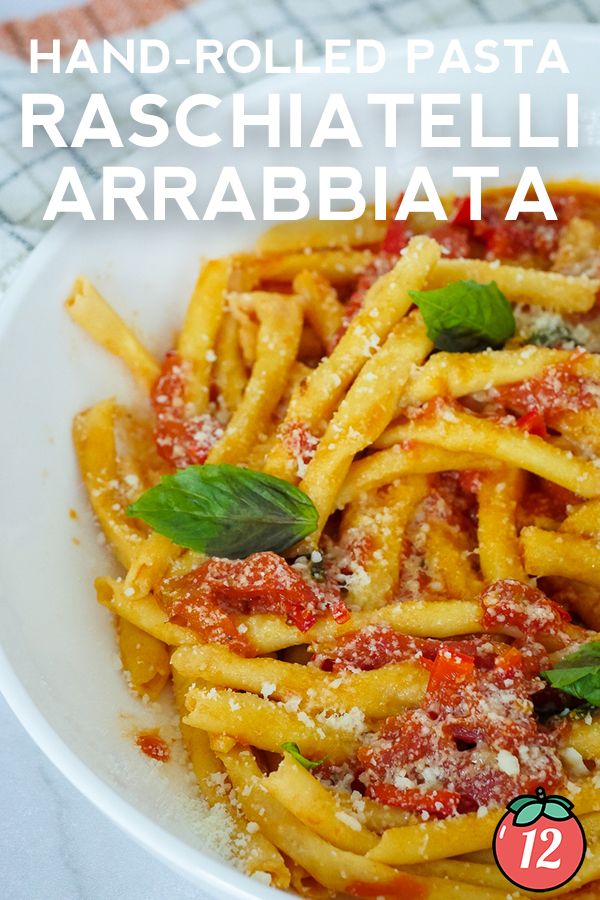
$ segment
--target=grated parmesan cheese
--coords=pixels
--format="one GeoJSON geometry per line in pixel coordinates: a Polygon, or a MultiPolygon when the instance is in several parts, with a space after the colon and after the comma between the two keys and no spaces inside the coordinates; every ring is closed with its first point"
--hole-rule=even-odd
{"type": "Polygon", "coordinates": [[[503,749],[497,752],[497,760],[498,768],[506,774],[512,776],[517,776],[520,771],[520,764],[518,758],[508,751],[503,749]]]}
{"type": "Polygon", "coordinates": [[[336,819],[337,819],[345,825],[350,828],[354,831],[359,832],[361,831],[361,825],[359,821],[354,817],[344,811],[337,811],[335,814],[336,819]]]}

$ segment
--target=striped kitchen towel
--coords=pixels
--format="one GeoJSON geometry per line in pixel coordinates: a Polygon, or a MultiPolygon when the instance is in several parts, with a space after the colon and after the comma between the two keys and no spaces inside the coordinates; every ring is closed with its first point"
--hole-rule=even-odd
{"type": "Polygon", "coordinates": [[[319,56],[326,38],[377,38],[384,41],[400,34],[448,26],[473,25],[497,22],[541,21],[600,22],[599,0],[504,0],[501,4],[494,0],[301,0],[167,0],[91,0],[87,3],[28,20],[14,20],[0,24],[0,295],[49,225],[41,221],[50,193],[64,164],[76,165],[86,186],[99,178],[103,164],[118,165],[129,151],[90,145],[80,150],[54,148],[49,141],[40,141],[32,150],[21,149],[20,106],[23,92],[56,92],[66,101],[65,131],[72,133],[91,92],[104,91],[117,123],[127,124],[129,105],[135,95],[149,91],[163,93],[174,104],[199,90],[222,95],[261,76],[259,72],[249,76],[204,74],[201,79],[191,71],[173,67],[157,76],[139,76],[120,70],[106,76],[80,71],[68,76],[52,74],[48,64],[41,65],[39,74],[30,74],[28,64],[30,38],[38,38],[41,49],[49,49],[53,38],[61,39],[61,49],[67,54],[79,37],[91,43],[108,37],[118,46],[127,36],[157,38],[168,42],[174,57],[198,37],[218,39],[227,44],[241,38],[258,41],[273,38],[280,65],[291,61],[296,38],[303,38],[306,55],[319,56]]]}

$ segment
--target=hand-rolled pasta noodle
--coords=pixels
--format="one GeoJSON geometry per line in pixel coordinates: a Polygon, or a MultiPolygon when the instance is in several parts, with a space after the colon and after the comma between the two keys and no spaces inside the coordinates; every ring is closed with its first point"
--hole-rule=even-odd
{"type": "Polygon", "coordinates": [[[278,768],[271,773],[265,782],[270,792],[280,803],[313,831],[338,848],[360,854],[365,854],[377,844],[378,840],[377,836],[362,825],[356,813],[349,804],[342,805],[334,792],[326,788],[312,775],[286,752],[278,768]]]}
{"type": "Polygon", "coordinates": [[[456,597],[475,597],[480,594],[483,584],[470,563],[470,548],[464,534],[456,527],[445,521],[437,519],[429,523],[425,544],[425,556],[428,570],[435,581],[446,595],[456,597]]]}
{"type": "Polygon", "coordinates": [[[420,703],[429,677],[429,671],[415,663],[397,663],[370,671],[333,674],[314,667],[268,658],[245,659],[219,645],[200,645],[180,646],[173,654],[172,664],[176,671],[189,680],[201,679],[212,685],[247,691],[285,702],[300,697],[303,708],[309,712],[327,710],[337,713],[350,712],[354,709],[360,709],[366,718],[384,718],[420,703]]]}
{"type": "Polygon", "coordinates": [[[387,222],[375,219],[373,206],[368,206],[365,212],[359,219],[334,221],[314,219],[301,220],[279,224],[271,227],[261,235],[256,244],[256,251],[263,256],[303,251],[308,247],[315,249],[361,247],[379,243],[384,237],[387,227],[387,222]]]}
{"type": "Polygon", "coordinates": [[[356,748],[357,736],[350,731],[328,725],[325,716],[320,720],[314,720],[301,711],[295,712],[289,705],[271,701],[249,693],[239,693],[224,689],[191,687],[186,696],[187,714],[184,723],[217,734],[223,732],[233,737],[238,741],[272,752],[278,752],[286,741],[295,740],[305,755],[319,757],[327,756],[332,762],[341,762],[350,757],[356,748]]]}
{"type": "Polygon", "coordinates": [[[520,537],[525,567],[529,573],[536,576],[558,575],[600,587],[600,547],[596,538],[588,538],[575,534],[564,532],[549,532],[531,525],[522,529],[520,537]]]}
{"type": "Polygon", "coordinates": [[[74,283],[71,293],[65,302],[65,306],[71,318],[79,325],[99,344],[109,352],[122,359],[142,388],[149,393],[160,372],[158,363],[130,329],[100,294],[87,278],[79,277],[74,283]]]}
{"type": "Polygon", "coordinates": [[[243,460],[267,426],[271,415],[275,409],[283,392],[287,377],[296,357],[301,334],[302,320],[302,306],[295,297],[264,293],[257,298],[256,309],[260,324],[257,341],[256,358],[242,398],[227,426],[222,437],[212,449],[207,460],[210,464],[243,460]]]}
{"type": "Polygon", "coordinates": [[[293,285],[294,292],[303,299],[306,319],[311,325],[321,341],[323,346],[329,351],[333,349],[344,315],[344,307],[337,298],[335,290],[325,278],[307,269],[299,273],[294,280],[293,285]]]}
{"type": "Polygon", "coordinates": [[[117,621],[118,638],[122,667],[128,677],[131,688],[137,692],[142,697],[146,696],[153,701],[158,699],[170,676],[169,657],[169,651],[165,644],[143,630],[124,619],[120,617],[117,621]]]}
{"type": "Polygon", "coordinates": [[[550,366],[568,362],[577,358],[578,353],[529,345],[517,349],[489,350],[479,353],[457,353],[441,352],[429,357],[425,363],[416,369],[408,380],[400,398],[399,407],[419,406],[437,397],[459,397],[518,381],[538,377],[550,366]]]}
{"type": "Polygon", "coordinates": [[[557,312],[585,312],[593,307],[600,283],[597,279],[564,275],[554,272],[549,272],[474,259],[442,259],[429,276],[428,285],[430,289],[438,288],[461,279],[472,279],[482,283],[494,281],[511,302],[532,304],[557,312]]]}
{"type": "Polygon", "coordinates": [[[572,452],[563,450],[547,442],[542,438],[513,427],[508,428],[498,423],[449,408],[445,408],[436,416],[429,415],[406,424],[393,425],[373,444],[378,448],[385,448],[402,441],[415,440],[462,452],[468,451],[485,454],[516,467],[529,471],[584,497],[593,497],[600,494],[600,469],[587,459],[575,456],[572,452]]]}
{"type": "Polygon", "coordinates": [[[354,461],[351,466],[339,492],[337,500],[337,508],[342,508],[368,491],[390,484],[406,475],[428,474],[447,471],[484,470],[497,468],[499,464],[489,457],[466,452],[453,452],[440,447],[410,441],[409,445],[397,444],[354,461]]]}
{"type": "Polygon", "coordinates": [[[308,381],[304,391],[287,413],[280,434],[280,439],[267,460],[265,471],[294,481],[297,466],[286,443],[286,434],[291,427],[299,428],[310,435],[321,436],[326,424],[350,385],[376,347],[380,346],[411,306],[410,290],[421,288],[428,273],[439,257],[439,246],[426,237],[413,238],[395,267],[387,274],[378,279],[367,293],[362,307],[331,354],[323,359],[308,381]]]}
{"type": "Polygon", "coordinates": [[[144,540],[145,532],[136,527],[134,520],[127,518],[125,511],[127,503],[119,486],[119,470],[114,432],[116,405],[112,399],[101,403],[77,415],[73,424],[73,439],[83,479],[91,505],[108,541],[112,546],[120,563],[127,568],[132,563],[144,540]]]}
{"type": "Polygon", "coordinates": [[[312,539],[316,541],[335,506],[336,498],[354,456],[367,447],[380,435],[393,417],[397,404],[397,399],[412,367],[422,361],[431,348],[420,313],[416,313],[395,327],[382,347],[365,364],[345,396],[322,437],[299,486],[313,501],[319,512],[319,527],[312,539]],[[387,379],[387,391],[381,392],[380,381],[387,379]]]}
{"type": "Polygon", "coordinates": [[[477,633],[483,630],[481,605],[474,600],[434,599],[405,600],[376,609],[355,612],[346,623],[338,624],[332,619],[320,619],[308,632],[302,632],[275,616],[260,614],[241,618],[247,630],[246,636],[258,653],[268,653],[293,645],[334,640],[344,635],[373,624],[385,625],[402,633],[418,636],[450,637],[458,634],[477,633]]]}
{"type": "MultiPolygon", "coordinates": [[[[504,815],[505,809],[492,809],[484,814],[468,813],[450,819],[429,821],[390,829],[382,835],[380,842],[367,854],[369,858],[391,865],[402,866],[464,854],[490,847],[497,822],[504,815]]],[[[596,810],[600,799],[600,789],[594,785],[592,777],[588,777],[575,786],[575,793],[564,792],[574,801],[576,815],[596,810]]]]}
{"type": "Polygon", "coordinates": [[[410,478],[399,479],[388,487],[365,495],[346,507],[340,530],[340,538],[351,543],[353,534],[358,535],[358,540],[368,543],[369,550],[362,563],[364,575],[357,584],[349,584],[345,601],[352,610],[364,610],[382,607],[393,600],[399,586],[400,568],[406,537],[406,529],[418,505],[428,492],[426,478],[414,476],[410,478]]]}
{"type": "Polygon", "coordinates": [[[215,381],[228,412],[232,414],[237,408],[242,399],[247,381],[246,371],[239,339],[238,323],[230,312],[226,312],[222,320],[216,342],[215,381]]]}
{"type": "Polygon", "coordinates": [[[498,579],[511,578],[527,583],[528,580],[520,557],[517,528],[517,510],[524,487],[523,473],[520,469],[503,468],[496,471],[487,473],[481,475],[478,493],[478,529],[479,557],[482,573],[487,583],[492,583],[498,579]]]}
{"type": "MultiPolygon", "coordinates": [[[[343,892],[357,896],[379,896],[433,898],[437,900],[455,900],[458,894],[462,900],[483,900],[480,889],[465,883],[448,882],[443,879],[410,876],[363,856],[338,849],[330,844],[305,825],[270,794],[254,758],[250,752],[237,747],[221,757],[231,779],[237,789],[244,812],[281,851],[296,860],[319,882],[334,892],[343,892]]],[[[488,891],[485,900],[505,900],[505,891],[488,891]]]]}
{"type": "Polygon", "coordinates": [[[225,306],[225,298],[229,283],[231,264],[228,259],[207,261],[202,266],[189,303],[177,347],[179,356],[190,364],[191,374],[186,383],[185,391],[187,400],[192,403],[197,415],[206,411],[209,400],[210,376],[217,336],[221,323],[225,306]]]}

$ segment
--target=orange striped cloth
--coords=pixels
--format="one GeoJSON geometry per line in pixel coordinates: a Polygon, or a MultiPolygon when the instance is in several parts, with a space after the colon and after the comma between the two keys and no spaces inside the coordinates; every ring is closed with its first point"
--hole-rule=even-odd
{"type": "Polygon", "coordinates": [[[50,50],[53,39],[60,39],[62,53],[69,53],[78,39],[84,39],[89,42],[141,28],[148,27],[170,13],[175,13],[192,4],[196,0],[90,0],[82,6],[67,6],[57,12],[41,15],[31,19],[20,18],[0,24],[0,52],[27,59],[29,55],[29,41],[34,38],[38,39],[42,51],[50,50]]]}

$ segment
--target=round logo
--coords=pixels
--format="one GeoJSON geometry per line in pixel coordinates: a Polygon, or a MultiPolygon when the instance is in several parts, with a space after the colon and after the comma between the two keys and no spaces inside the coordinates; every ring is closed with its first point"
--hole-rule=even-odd
{"type": "Polygon", "coordinates": [[[572,811],[573,805],[567,798],[555,795],[547,796],[540,786],[534,795],[521,795],[512,800],[507,807],[508,811],[499,822],[494,834],[493,851],[497,865],[506,878],[519,887],[529,891],[549,891],[563,886],[573,878],[583,863],[586,850],[586,839],[582,826],[572,811]]]}

